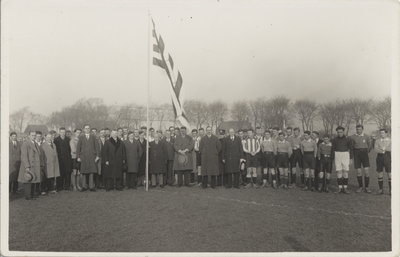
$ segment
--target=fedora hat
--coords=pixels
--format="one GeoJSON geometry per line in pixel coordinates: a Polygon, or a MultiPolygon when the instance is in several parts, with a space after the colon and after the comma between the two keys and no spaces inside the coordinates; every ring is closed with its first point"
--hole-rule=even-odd
{"type": "Polygon", "coordinates": [[[27,182],[31,182],[36,180],[36,174],[30,170],[29,170],[24,174],[24,178],[27,182]]]}
{"type": "Polygon", "coordinates": [[[179,164],[183,165],[187,165],[186,164],[188,161],[188,159],[186,155],[179,155],[178,160],[179,164]]]}

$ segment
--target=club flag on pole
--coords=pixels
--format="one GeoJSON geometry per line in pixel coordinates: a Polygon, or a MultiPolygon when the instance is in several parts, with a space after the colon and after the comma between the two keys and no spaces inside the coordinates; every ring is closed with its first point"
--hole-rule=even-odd
{"type": "Polygon", "coordinates": [[[183,84],[183,80],[181,75],[174,65],[173,59],[170,54],[165,51],[165,45],[161,35],[157,35],[154,21],[152,20],[153,27],[152,34],[155,40],[153,46],[153,50],[155,57],[153,57],[153,64],[165,70],[165,71],[170,83],[169,87],[174,111],[175,115],[181,123],[182,125],[186,126],[189,131],[190,127],[183,108],[183,98],[181,92],[183,84]]]}

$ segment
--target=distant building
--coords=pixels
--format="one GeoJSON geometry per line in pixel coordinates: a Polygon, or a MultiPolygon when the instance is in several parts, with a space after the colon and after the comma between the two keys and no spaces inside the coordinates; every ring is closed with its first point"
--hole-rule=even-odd
{"type": "Polygon", "coordinates": [[[49,131],[47,127],[48,126],[42,125],[27,125],[27,126],[23,134],[26,135],[31,131],[41,131],[44,136],[46,134],[50,132],[49,131]]]}
{"type": "Polygon", "coordinates": [[[245,121],[244,121],[239,124],[239,122],[235,121],[225,121],[221,122],[221,123],[218,128],[217,131],[220,129],[224,129],[227,134],[230,128],[233,128],[236,132],[240,129],[247,129],[245,130],[252,128],[251,123],[247,120],[245,121]]]}

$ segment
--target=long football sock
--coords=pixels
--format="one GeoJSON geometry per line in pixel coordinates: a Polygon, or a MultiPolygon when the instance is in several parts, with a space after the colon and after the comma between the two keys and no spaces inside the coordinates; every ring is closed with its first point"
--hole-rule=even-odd
{"type": "Polygon", "coordinates": [[[369,177],[365,177],[365,187],[368,188],[369,186],[369,177]]]}
{"type": "Polygon", "coordinates": [[[383,178],[378,178],[379,189],[382,190],[383,190],[383,178]]]}
{"type": "Polygon", "coordinates": [[[345,190],[347,188],[348,182],[348,178],[343,178],[343,183],[345,190]]]}
{"type": "Polygon", "coordinates": [[[304,184],[304,174],[301,174],[301,183],[304,184]]]}
{"type": "Polygon", "coordinates": [[[360,188],[363,187],[362,176],[357,176],[358,183],[360,188]]]}
{"type": "Polygon", "coordinates": [[[337,183],[340,190],[342,187],[342,178],[337,178],[337,183]]]}

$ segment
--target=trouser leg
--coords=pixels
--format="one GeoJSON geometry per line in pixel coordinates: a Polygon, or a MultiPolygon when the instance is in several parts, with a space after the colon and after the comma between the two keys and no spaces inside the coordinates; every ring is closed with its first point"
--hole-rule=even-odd
{"type": "Polygon", "coordinates": [[[214,188],[216,187],[216,182],[217,178],[216,177],[218,176],[212,175],[211,178],[211,187],[214,188]]]}
{"type": "Polygon", "coordinates": [[[183,172],[184,171],[181,170],[177,171],[178,182],[178,186],[182,186],[183,184],[183,172]]]}
{"type": "Polygon", "coordinates": [[[239,175],[238,173],[234,173],[233,176],[233,187],[238,188],[239,188],[239,175]]]}
{"type": "Polygon", "coordinates": [[[229,174],[225,174],[227,177],[227,187],[230,188],[232,187],[232,175],[230,172],[229,174]]]}
{"type": "Polygon", "coordinates": [[[185,186],[189,186],[190,175],[190,171],[184,171],[184,180],[185,186]]]}
{"type": "Polygon", "coordinates": [[[32,187],[33,189],[32,183],[24,183],[24,196],[27,197],[31,197],[33,196],[32,191],[32,187]]]}
{"type": "Polygon", "coordinates": [[[82,174],[82,180],[81,178],[82,182],[82,188],[87,189],[86,185],[88,184],[86,184],[87,176],[89,175],[85,174],[82,174]]]}
{"type": "Polygon", "coordinates": [[[158,176],[159,182],[160,187],[161,185],[164,186],[164,174],[159,174],[158,176]]]}
{"type": "Polygon", "coordinates": [[[207,176],[202,176],[202,187],[203,189],[207,188],[208,180],[208,176],[206,175],[207,176]]]}

